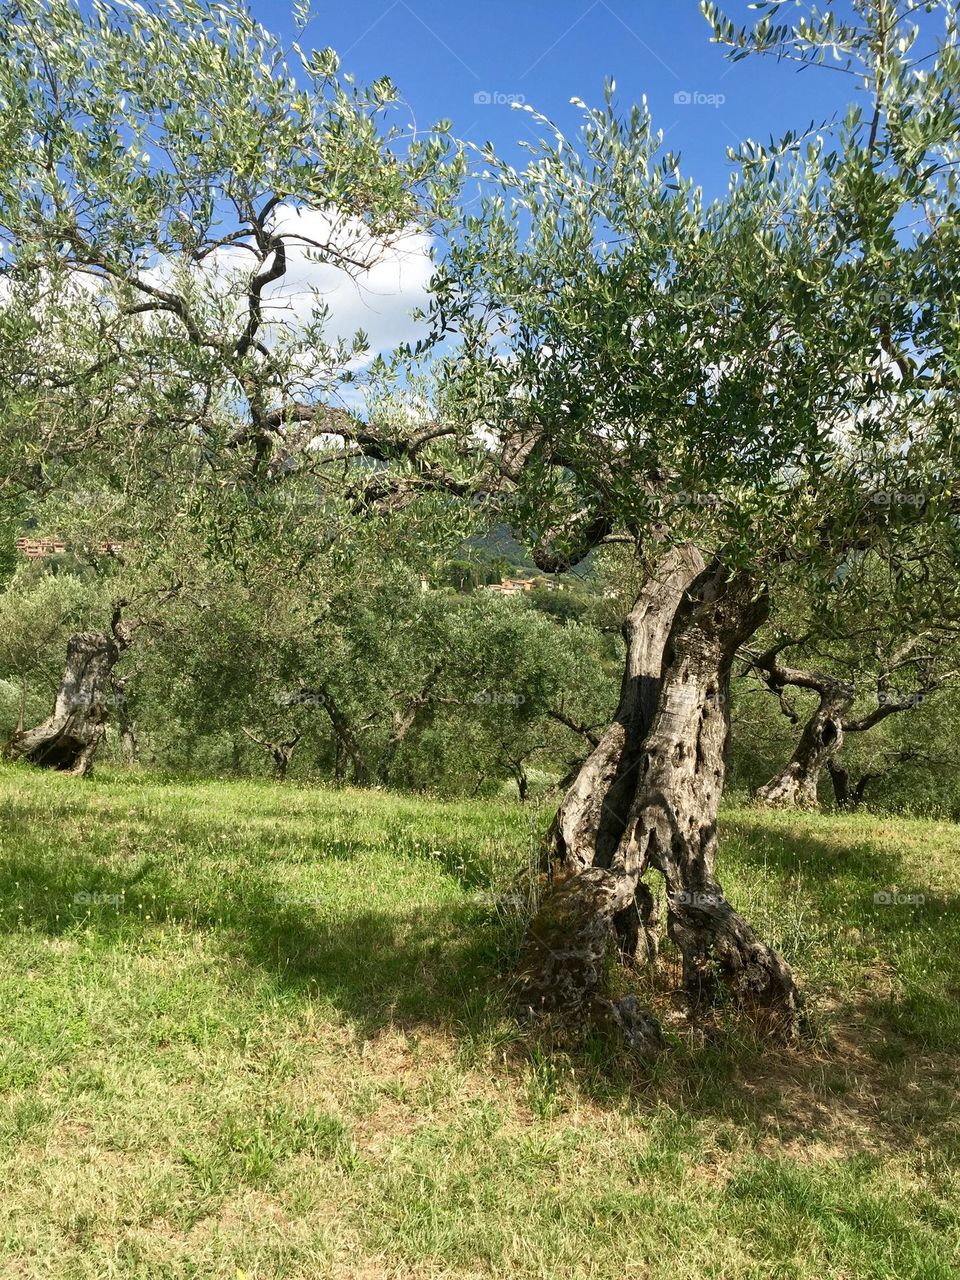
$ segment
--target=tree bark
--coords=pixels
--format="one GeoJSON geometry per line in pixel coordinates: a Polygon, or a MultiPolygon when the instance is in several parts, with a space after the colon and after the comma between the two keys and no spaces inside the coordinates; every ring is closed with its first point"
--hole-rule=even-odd
{"type": "Polygon", "coordinates": [[[554,882],[592,867],[608,868],[621,840],[636,791],[639,764],[644,738],[652,723],[658,702],[664,649],[673,619],[683,594],[703,569],[703,559],[694,547],[672,551],[664,557],[638,597],[622,628],[627,650],[620,699],[614,719],[582,766],[563,800],[546,837],[543,854],[544,868],[554,882]]]}
{"type": "Polygon", "coordinates": [[[8,752],[12,759],[22,759],[38,766],[83,776],[90,771],[94,757],[104,735],[108,712],[108,696],[113,668],[129,640],[118,626],[119,616],[117,612],[112,631],[76,633],[68,642],[64,673],[53,710],[48,718],[33,729],[17,732],[10,744],[8,752]]]}
{"type": "Polygon", "coordinates": [[[518,798],[521,803],[525,803],[529,795],[529,778],[523,764],[519,763],[513,769],[514,776],[518,789],[518,798]]]}
{"type": "Polygon", "coordinates": [[[266,750],[274,765],[278,782],[284,782],[295,750],[302,735],[296,732],[291,738],[283,740],[274,740],[261,738],[245,726],[241,726],[245,735],[258,745],[266,750]]]}
{"type": "Polygon", "coordinates": [[[844,719],[856,695],[850,686],[826,676],[810,676],[819,682],[818,705],[804,726],[801,736],[793,755],[785,767],[756,792],[756,801],[770,807],[815,809],[819,807],[818,786],[823,769],[828,767],[843,745],[844,719]]]}
{"type": "Polygon", "coordinates": [[[393,718],[393,729],[389,739],[384,748],[379,763],[379,778],[385,787],[390,783],[397,756],[409,734],[418,723],[424,710],[430,706],[434,690],[443,672],[443,664],[439,663],[431,672],[420,691],[412,697],[404,708],[395,712],[393,718]]]}
{"type": "Polygon", "coordinates": [[[335,736],[337,748],[337,762],[336,779],[339,784],[345,781],[345,758],[349,758],[353,768],[354,782],[359,788],[368,785],[371,774],[357,737],[345,716],[332,696],[324,685],[317,685],[314,689],[300,690],[299,699],[309,698],[314,700],[326,710],[335,736]]]}
{"type": "Polygon", "coordinates": [[[521,1001],[527,1008],[593,1012],[602,1005],[606,963],[616,924],[632,916],[634,931],[646,939],[648,957],[657,954],[652,895],[640,878],[649,867],[661,872],[666,885],[669,935],[681,952],[685,993],[696,1007],[714,1001],[723,987],[739,1001],[772,1012],[771,1028],[793,1033],[801,1001],[785,960],[757,939],[745,920],[726,902],[715,871],[717,816],[725,777],[730,669],[738,647],[766,620],[767,602],[746,573],[731,573],[718,561],[705,568],[696,553],[686,553],[638,599],[638,631],[628,634],[628,667],[618,720],[609,733],[610,750],[594,752],[570,791],[550,837],[562,857],[551,864],[552,884],[529,931],[519,969],[521,1001]],[[605,802],[616,781],[626,782],[627,770],[618,766],[630,750],[628,790],[633,793],[625,810],[605,802]],[[611,829],[621,832],[608,859],[606,840],[611,829]],[[651,693],[660,691],[651,715],[651,693]],[[593,860],[585,864],[592,840],[593,860]],[[634,735],[649,730],[638,744],[634,735]]]}
{"type": "Polygon", "coordinates": [[[741,1004],[769,1010],[778,1029],[794,1032],[801,1000],[788,965],[779,954],[763,944],[726,899],[716,873],[717,819],[725,778],[729,722],[729,684],[731,667],[738,648],[764,623],[769,605],[750,575],[742,571],[730,573],[721,562],[709,565],[680,607],[667,645],[659,709],[643,750],[640,787],[617,860],[626,865],[639,862],[641,872],[649,865],[664,875],[668,913],[668,933],[682,956],[684,989],[694,1007],[712,1003],[723,989],[741,1004]]]}
{"type": "Polygon", "coordinates": [[[139,751],[135,725],[131,716],[129,700],[127,696],[127,686],[137,673],[135,672],[123,677],[112,676],[113,699],[121,734],[121,741],[125,757],[129,764],[136,764],[139,751]]]}
{"type": "Polygon", "coordinates": [[[849,771],[832,758],[827,765],[833,786],[836,808],[844,810],[852,810],[858,808],[863,802],[867,785],[881,775],[875,772],[864,772],[855,784],[851,784],[851,779],[849,771]]]}
{"type": "Polygon", "coordinates": [[[335,741],[334,784],[339,787],[344,785],[346,780],[347,756],[345,749],[341,740],[337,737],[335,741]]]}

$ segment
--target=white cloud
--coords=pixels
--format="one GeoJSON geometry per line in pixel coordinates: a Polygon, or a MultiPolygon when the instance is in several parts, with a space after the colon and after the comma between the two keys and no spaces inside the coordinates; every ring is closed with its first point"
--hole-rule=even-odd
{"type": "MultiPolygon", "coordinates": [[[[360,220],[314,211],[298,211],[289,206],[279,206],[270,229],[284,234],[288,261],[286,276],[263,291],[264,315],[272,327],[285,329],[289,338],[313,318],[319,305],[326,305],[330,313],[323,334],[332,345],[339,339],[350,340],[361,329],[369,338],[368,353],[353,364],[361,369],[378,354],[387,353],[403,343],[413,343],[427,331],[411,317],[414,310],[427,306],[433,269],[431,237],[413,229],[389,246],[375,240],[360,220]],[[323,261],[323,246],[329,246],[328,256],[345,255],[356,265],[346,270],[323,261]]],[[[223,321],[232,326],[241,319],[253,256],[239,246],[225,246],[204,260],[202,275],[210,297],[219,298],[223,321]]],[[[146,281],[171,288],[178,272],[172,260],[162,260],[141,274],[146,281]]],[[[94,293],[100,285],[79,271],[73,278],[78,288],[94,293]]],[[[0,274],[0,305],[10,297],[9,282],[0,274]]]]}
{"type": "MultiPolygon", "coordinates": [[[[372,238],[364,225],[355,219],[337,218],[318,211],[298,211],[281,206],[270,229],[283,234],[287,247],[287,273],[264,291],[264,314],[271,322],[295,329],[309,320],[319,302],[330,308],[325,337],[332,343],[341,338],[349,340],[360,329],[368,335],[370,346],[368,355],[361,363],[424,335],[426,327],[413,321],[412,311],[427,304],[433,268],[430,237],[413,229],[388,247],[372,238]],[[344,255],[357,265],[347,270],[322,261],[323,247],[329,245],[335,254],[344,255]]],[[[223,271],[227,280],[236,268],[249,271],[250,255],[241,249],[225,249],[209,260],[207,271],[223,271]]]]}

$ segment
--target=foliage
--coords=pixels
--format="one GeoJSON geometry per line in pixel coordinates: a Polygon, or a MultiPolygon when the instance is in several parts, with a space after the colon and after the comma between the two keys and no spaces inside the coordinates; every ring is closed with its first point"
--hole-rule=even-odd
{"type": "Polygon", "coordinates": [[[352,419],[342,408],[332,415],[330,397],[374,358],[363,333],[341,340],[329,333],[327,308],[318,289],[291,300],[282,291],[294,260],[357,275],[413,236],[424,247],[436,219],[447,211],[460,169],[443,129],[415,137],[385,119],[397,96],[388,79],[360,89],[331,52],[284,45],[238,3],[79,4],[74,0],[27,0],[4,9],[0,23],[6,53],[0,68],[3,129],[0,171],[0,234],[7,244],[0,351],[6,369],[0,413],[4,426],[3,484],[10,495],[48,489],[67,474],[72,485],[149,496],[199,474],[212,486],[292,467],[296,457],[320,465],[316,443],[332,435],[326,483],[331,486],[352,419]]]}
{"type": "Polygon", "coordinates": [[[0,742],[8,741],[22,715],[25,723],[42,718],[49,712],[59,687],[68,637],[74,632],[104,625],[104,613],[108,611],[101,583],[82,573],[45,573],[32,563],[20,567],[0,596],[0,718],[0,742]]]}
{"type": "MultiPolygon", "coordinates": [[[[321,593],[311,578],[283,577],[268,563],[261,578],[227,576],[206,591],[199,609],[187,597],[159,633],[135,697],[139,721],[157,761],[184,767],[213,735],[223,743],[220,767],[226,767],[245,727],[266,741],[299,737],[294,769],[357,780],[457,792],[515,775],[521,762],[540,756],[556,774],[578,749],[577,740],[550,719],[549,711],[569,700],[568,689],[576,687],[575,707],[594,724],[609,712],[609,652],[604,640],[589,628],[562,629],[518,602],[501,601],[482,592],[466,595],[423,587],[419,578],[387,560],[365,559],[356,577],[339,580],[321,593]]],[[[241,753],[248,766],[256,767],[256,752],[246,744],[241,753]]]]}
{"type": "MultiPolygon", "coordinates": [[[[483,147],[479,153],[494,191],[464,221],[464,234],[445,261],[437,308],[445,321],[456,310],[463,343],[448,367],[449,394],[466,422],[477,424],[511,456],[523,456],[517,510],[532,542],[546,539],[572,560],[613,532],[636,539],[651,558],[662,544],[691,540],[732,565],[749,564],[759,583],[800,581],[836,593],[838,568],[853,547],[871,546],[895,558],[911,524],[949,543],[955,560],[954,479],[957,452],[955,304],[957,201],[954,161],[958,67],[951,6],[943,6],[944,37],[914,76],[918,55],[898,27],[870,43],[892,12],[890,3],[865,3],[860,11],[870,55],[862,74],[876,94],[875,119],[853,109],[832,134],[791,135],[775,147],[744,144],[724,196],[708,203],[663,144],[646,104],[619,115],[610,86],[604,108],[583,108],[583,128],[571,141],[546,116],[530,112],[542,135],[524,168],[514,168],[483,147]]],[[[956,596],[956,574],[939,579],[943,595],[956,596]]]]}

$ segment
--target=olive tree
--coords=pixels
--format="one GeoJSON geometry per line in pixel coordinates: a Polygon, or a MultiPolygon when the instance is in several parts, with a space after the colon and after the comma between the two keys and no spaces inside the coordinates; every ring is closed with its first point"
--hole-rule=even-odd
{"type": "Polygon", "coordinates": [[[848,773],[839,760],[847,736],[871,731],[892,717],[915,710],[956,677],[956,638],[950,626],[893,638],[857,636],[845,655],[834,646],[828,662],[816,661],[821,651],[806,638],[782,637],[771,647],[747,655],[750,667],[774,696],[788,721],[802,730],[789,760],[755,792],[758,803],[775,808],[818,808],[820,775],[829,772],[838,806],[844,808],[860,803],[873,774],[865,773],[852,791],[848,773]],[[814,700],[807,714],[795,705],[791,694],[805,694],[814,700]],[[808,655],[799,667],[789,651],[801,645],[808,655]]]}
{"type": "Polygon", "coordinates": [[[28,716],[36,714],[56,696],[63,669],[63,651],[70,637],[93,622],[106,608],[101,584],[77,572],[48,573],[38,564],[28,562],[20,565],[0,596],[0,679],[9,691],[9,699],[3,711],[2,738],[7,743],[21,732],[28,716]]]}
{"type": "Polygon", "coordinates": [[[777,592],[793,581],[834,586],[837,565],[854,548],[881,547],[894,558],[904,525],[922,521],[953,529],[952,485],[958,440],[955,403],[957,202],[954,176],[957,66],[951,5],[941,5],[947,33],[918,76],[907,5],[861,0],[855,23],[836,22],[831,7],[778,27],[766,13],[755,27],[740,32],[707,5],[717,35],[741,53],[770,51],[813,63],[832,48],[869,88],[869,109],[854,107],[831,133],[787,136],[777,147],[747,142],[735,156],[729,190],[708,203],[665,148],[645,105],[620,118],[610,92],[605,109],[584,109],[584,126],[574,142],[533,111],[545,138],[519,170],[483,150],[487,179],[495,185],[451,255],[442,292],[445,317],[458,306],[463,344],[448,373],[464,424],[498,441],[502,465],[517,481],[520,519],[544,564],[569,564],[606,539],[629,539],[646,566],[647,580],[626,620],[627,660],[619,711],[560,806],[546,863],[554,886],[532,926],[523,976],[526,1001],[533,1007],[590,1003],[599,989],[611,921],[627,941],[656,946],[647,873],[659,872],[665,883],[669,934],[682,956],[685,989],[694,1005],[709,1004],[724,988],[742,1002],[765,1009],[774,1025],[793,1029],[801,1001],[790,970],[725,897],[717,871],[717,815],[724,782],[730,672],[736,654],[763,625],[777,592]],[[918,507],[879,506],[869,498],[875,491],[923,493],[918,507]]]}
{"type": "MultiPolygon", "coordinates": [[[[20,508],[66,484],[78,496],[81,521],[84,493],[117,495],[141,516],[157,498],[168,515],[178,492],[201,505],[225,489],[278,487],[310,470],[329,491],[345,489],[344,472],[358,463],[368,469],[357,502],[430,487],[447,432],[436,426],[414,429],[395,415],[373,421],[355,406],[365,404],[364,367],[385,371],[363,333],[336,336],[320,288],[302,282],[307,266],[359,278],[391,254],[427,250],[436,221],[447,211],[461,168],[442,127],[423,136],[386,119],[397,94],[387,79],[359,88],[329,49],[287,48],[240,4],[199,0],[81,4],[76,0],[20,0],[0,8],[0,236],[4,249],[0,318],[2,456],[0,495],[20,508]],[[369,492],[376,467],[397,473],[392,487],[380,477],[377,494],[369,492]]],[[[107,627],[93,666],[99,690],[118,656],[107,627]]]]}

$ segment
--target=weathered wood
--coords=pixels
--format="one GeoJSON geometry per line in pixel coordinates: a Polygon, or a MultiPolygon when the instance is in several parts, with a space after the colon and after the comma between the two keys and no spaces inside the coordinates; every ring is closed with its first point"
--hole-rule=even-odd
{"type": "Polygon", "coordinates": [[[622,837],[636,790],[639,762],[644,738],[652,723],[658,702],[664,647],[681,597],[703,568],[703,559],[694,547],[686,547],[666,554],[639,595],[623,625],[626,652],[620,699],[614,719],[581,767],[558,810],[544,843],[544,868],[554,881],[595,866],[608,868],[622,837]]]}
{"type": "Polygon", "coordinates": [[[756,791],[756,801],[769,807],[814,809],[819,806],[818,785],[822,770],[829,767],[842,747],[846,716],[856,696],[854,686],[828,673],[790,667],[782,661],[780,655],[786,644],[782,643],[764,653],[748,653],[750,668],[760,677],[769,690],[778,697],[781,708],[795,725],[801,718],[786,700],[786,687],[804,689],[817,694],[817,706],[805,723],[795,750],[784,768],[756,791]]]}
{"type": "Polygon", "coordinates": [[[815,809],[819,807],[818,784],[823,770],[829,766],[843,745],[844,719],[855,697],[854,689],[843,682],[824,675],[818,675],[818,704],[806,722],[792,757],[780,772],[757,790],[755,799],[768,807],[815,809]]]}
{"type": "Polygon", "coordinates": [[[107,695],[110,684],[110,674],[120,654],[116,639],[108,632],[81,632],[72,636],[68,643],[64,673],[53,710],[48,718],[35,728],[16,732],[7,752],[12,759],[22,759],[39,766],[63,771],[82,776],[88,773],[105,731],[108,714],[107,695]]]}
{"type": "Polygon", "coordinates": [[[64,672],[52,713],[40,725],[28,730],[18,729],[8,746],[7,753],[12,760],[22,759],[38,766],[82,776],[88,774],[105,732],[114,666],[131,642],[133,627],[123,620],[122,612],[127,602],[116,601],[109,630],[75,633],[68,641],[64,672]]]}
{"type": "Polygon", "coordinates": [[[684,988],[693,1007],[704,1007],[726,990],[741,1003],[764,1009],[771,1016],[768,1026],[790,1034],[796,1029],[801,1000],[786,961],[757,938],[748,924],[726,900],[715,872],[717,816],[724,783],[729,724],[728,703],[730,668],[738,648],[762,625],[768,610],[766,598],[745,573],[732,573],[718,560],[696,572],[697,559],[688,555],[667,576],[671,594],[648,593],[650,609],[639,612],[648,643],[637,644],[631,655],[621,708],[627,707],[630,732],[648,731],[636,748],[637,762],[631,769],[629,809],[611,814],[621,834],[611,855],[599,846],[604,801],[619,773],[609,762],[623,757],[626,732],[621,732],[619,753],[594,753],[599,763],[579,776],[551,836],[567,875],[558,874],[556,861],[541,908],[531,923],[520,966],[521,1004],[532,1010],[562,1010],[595,1019],[603,1008],[606,966],[617,924],[629,918],[636,939],[644,935],[648,958],[657,955],[652,895],[640,879],[649,867],[661,873],[666,887],[669,935],[682,956],[684,988]],[[652,688],[660,692],[651,715],[647,699],[652,688]]]}
{"type": "Polygon", "coordinates": [[[717,821],[725,777],[729,721],[729,682],[731,666],[738,648],[761,626],[769,611],[765,596],[745,572],[730,573],[720,561],[708,566],[680,605],[666,648],[660,703],[654,724],[644,744],[637,798],[616,861],[625,866],[653,867],[664,876],[669,934],[682,956],[684,989],[694,1007],[713,1002],[723,988],[740,1002],[770,1010],[782,1030],[795,1031],[801,1001],[788,965],[778,953],[763,944],[726,899],[716,873],[717,821]]]}

